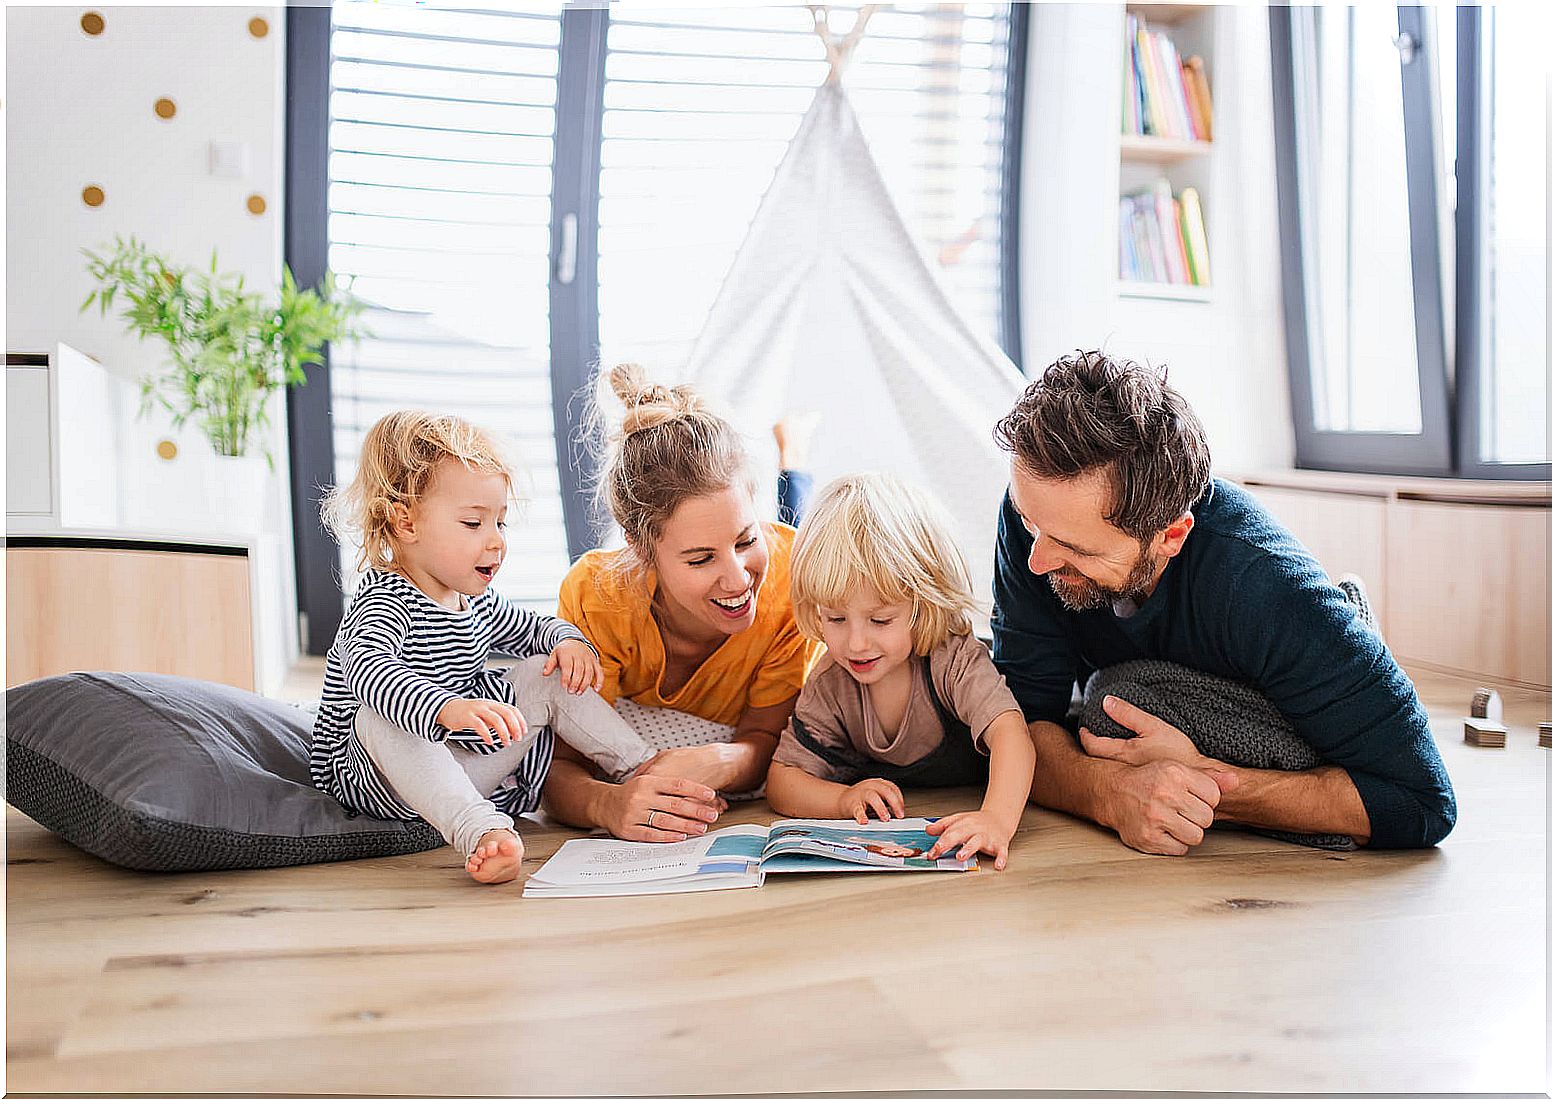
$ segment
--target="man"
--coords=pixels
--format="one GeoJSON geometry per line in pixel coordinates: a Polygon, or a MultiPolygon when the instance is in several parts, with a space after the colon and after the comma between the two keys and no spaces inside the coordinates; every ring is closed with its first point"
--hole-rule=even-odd
{"type": "Polygon", "coordinates": [[[1373,847],[1422,847],[1438,843],[1454,827],[1454,794],[1413,687],[1380,638],[1302,546],[1244,490],[1212,477],[1203,428],[1186,402],[1152,369],[1090,351],[1059,360],[1028,389],[996,429],[999,444],[1012,454],[1011,483],[1000,516],[992,624],[994,657],[1019,701],[1039,751],[1033,801],[1104,824],[1139,851],[1184,855],[1215,821],[1230,821],[1288,832],[1342,834],[1373,847]],[[1182,731],[1117,698],[1105,701],[1105,713],[1138,736],[1129,740],[1070,734],[1062,725],[1075,685],[1100,668],[1142,658],[1164,660],[1247,684],[1261,692],[1326,763],[1307,771],[1282,772],[1238,767],[1202,755],[1182,731]]]}

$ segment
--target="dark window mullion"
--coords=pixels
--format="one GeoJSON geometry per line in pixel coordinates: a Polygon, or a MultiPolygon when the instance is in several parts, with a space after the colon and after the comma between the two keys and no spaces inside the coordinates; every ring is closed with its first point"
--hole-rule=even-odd
{"type": "MultiPolygon", "coordinates": [[[[318,287],[327,266],[327,189],[331,8],[326,5],[287,8],[287,70],[284,258],[301,287],[318,287]]],[[[321,488],[335,481],[335,463],[328,347],[323,348],[322,362],[305,368],[306,385],[286,390],[292,519],[298,608],[306,618],[302,650],[311,655],[323,655],[332,642],[344,610],[337,572],[338,549],[320,521],[321,488]]]]}
{"type": "Polygon", "coordinates": [[[596,522],[587,488],[593,483],[594,461],[583,442],[582,422],[599,347],[598,288],[598,207],[604,72],[608,19],[608,9],[573,7],[563,13],[557,88],[555,145],[553,175],[550,271],[550,326],[551,380],[556,449],[568,550],[573,559],[602,542],[603,528],[596,522]]]}
{"type": "Polygon", "coordinates": [[[999,273],[1001,283],[1000,340],[1003,351],[1019,370],[1023,369],[1019,265],[1020,247],[1020,182],[1022,177],[1025,76],[1029,43],[1030,18],[1027,4],[1015,3],[1010,7],[1008,33],[1008,57],[1002,139],[1002,169],[999,220],[999,273]]]}

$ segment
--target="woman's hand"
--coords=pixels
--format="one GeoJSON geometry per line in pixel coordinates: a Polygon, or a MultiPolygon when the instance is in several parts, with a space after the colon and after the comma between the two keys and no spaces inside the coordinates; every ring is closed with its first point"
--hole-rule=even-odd
{"type": "Polygon", "coordinates": [[[994,858],[994,869],[1001,870],[1006,867],[1009,845],[1017,827],[1016,821],[1012,824],[983,809],[975,811],[953,814],[928,824],[925,831],[938,837],[934,845],[924,857],[935,860],[958,847],[956,858],[962,861],[968,860],[983,852],[994,858]]]}
{"type": "Polygon", "coordinates": [[[745,753],[732,743],[710,743],[702,745],[669,749],[660,752],[637,770],[637,774],[686,778],[718,790],[724,789],[740,776],[745,766],[745,753]]]}
{"type": "Polygon", "coordinates": [[[441,707],[436,717],[437,723],[452,732],[472,730],[487,744],[494,747],[499,739],[501,745],[506,746],[526,735],[527,723],[523,716],[515,707],[499,702],[476,698],[472,699],[452,699],[441,707]]]}
{"type": "Polygon", "coordinates": [[[580,694],[590,687],[596,690],[603,686],[603,673],[600,661],[592,646],[573,638],[561,641],[554,647],[541,673],[547,676],[559,669],[562,683],[570,694],[580,694]]]}
{"type": "Polygon", "coordinates": [[[840,816],[850,816],[860,824],[867,824],[869,809],[882,821],[888,820],[892,817],[903,819],[905,815],[903,794],[897,785],[885,779],[869,778],[847,787],[839,802],[840,816]]]}
{"type": "Polygon", "coordinates": [[[705,833],[709,824],[716,821],[726,805],[711,788],[687,778],[639,773],[620,785],[602,786],[591,818],[619,839],[653,842],[674,842],[705,833]]]}

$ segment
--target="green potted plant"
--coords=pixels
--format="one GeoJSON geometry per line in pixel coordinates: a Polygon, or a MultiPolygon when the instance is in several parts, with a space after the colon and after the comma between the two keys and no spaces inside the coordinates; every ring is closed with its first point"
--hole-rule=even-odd
{"type": "Polygon", "coordinates": [[[298,287],[289,269],[284,271],[277,301],[246,287],[241,276],[219,273],[215,254],[207,271],[175,264],[132,237],[115,239],[111,248],[83,251],[95,287],[80,308],[84,311],[95,303],[103,316],[118,301],[126,328],[142,339],[159,338],[166,346],[169,358],[164,370],[141,379],[142,415],[155,403],[169,410],[177,428],[193,420],[218,455],[240,459],[259,451],[273,465],[260,429],[268,423],[268,402],[276,390],[305,382],[304,366],[321,361],[322,344],[360,337],[357,319],[363,306],[326,275],[320,292],[298,287]]]}

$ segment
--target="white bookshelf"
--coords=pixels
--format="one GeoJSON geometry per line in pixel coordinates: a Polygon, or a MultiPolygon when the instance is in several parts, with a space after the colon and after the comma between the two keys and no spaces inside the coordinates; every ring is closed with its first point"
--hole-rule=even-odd
{"type": "MultiPolygon", "coordinates": [[[[1117,141],[1119,164],[1116,210],[1122,197],[1151,189],[1161,179],[1166,180],[1176,199],[1187,188],[1195,188],[1201,203],[1210,266],[1220,234],[1216,231],[1213,181],[1215,142],[1119,132],[1117,141]]],[[[1149,29],[1167,32],[1181,58],[1202,57],[1210,91],[1215,91],[1215,7],[1205,4],[1127,3],[1125,13],[1141,17],[1149,29]]],[[[1203,304],[1212,300],[1212,286],[1135,281],[1120,277],[1120,253],[1117,247],[1115,290],[1121,300],[1156,300],[1203,304]]],[[[1124,66],[1131,60],[1124,20],[1117,78],[1121,85],[1121,100],[1125,97],[1124,66]]],[[[1218,139],[1220,118],[1215,98],[1212,137],[1218,139]]]]}

